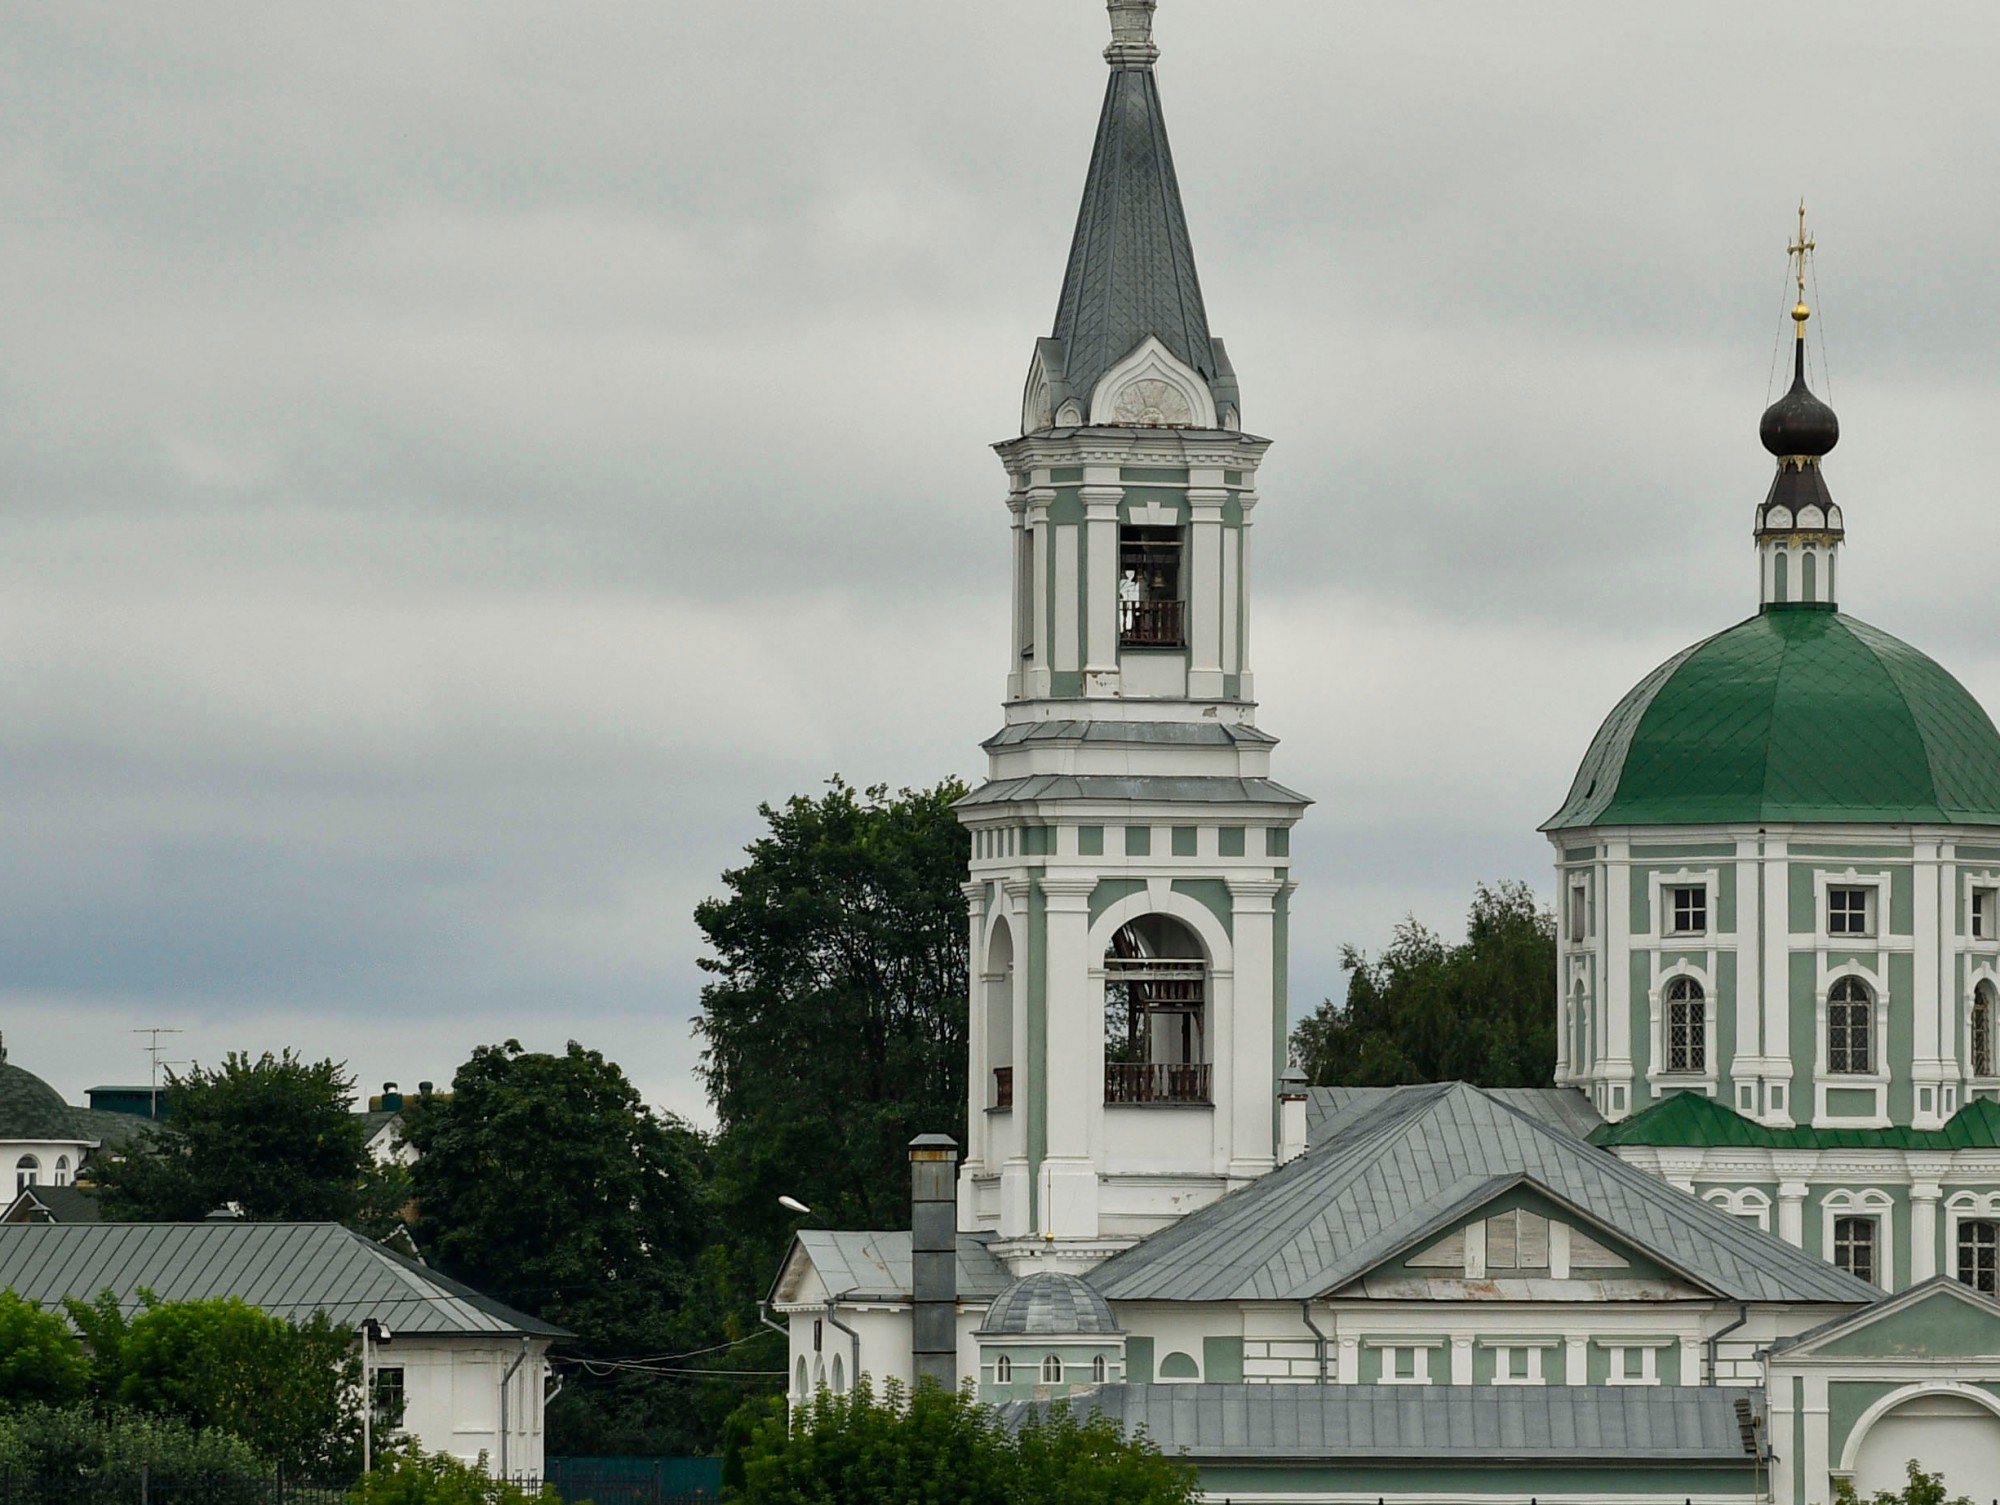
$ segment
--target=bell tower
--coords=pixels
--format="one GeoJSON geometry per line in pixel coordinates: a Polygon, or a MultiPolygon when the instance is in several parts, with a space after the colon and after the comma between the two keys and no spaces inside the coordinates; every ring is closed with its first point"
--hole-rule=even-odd
{"type": "Polygon", "coordinates": [[[1152,25],[1156,0],[1108,0],[1112,34],[1106,92],[1052,334],[1036,343],[1025,386],[1019,435],[995,446],[1006,472],[1013,582],[1003,727],[985,743],[989,779],[959,806],[974,843],[967,893],[972,953],[969,1147],[960,1182],[960,1227],[999,1233],[998,1253],[1020,1266],[1050,1261],[1080,1269],[1272,1168],[1281,1154],[1277,1085],[1287,1059],[1286,964],[1290,836],[1308,801],[1270,778],[1274,739],[1256,727],[1250,652],[1250,536],[1265,440],[1242,431],[1238,384],[1221,341],[1211,336],[1161,108],[1152,25]]]}

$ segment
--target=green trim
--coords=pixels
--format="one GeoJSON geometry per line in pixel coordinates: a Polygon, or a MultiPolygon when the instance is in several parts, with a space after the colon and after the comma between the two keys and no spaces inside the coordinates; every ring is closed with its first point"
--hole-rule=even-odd
{"type": "Polygon", "coordinates": [[[1154,1383],[1155,1341],[1152,1337],[1133,1335],[1126,1339],[1126,1370],[1130,1383],[1154,1383]]]}
{"type": "Polygon", "coordinates": [[[1240,1384],[1244,1379],[1244,1340],[1240,1337],[1203,1337],[1202,1382],[1209,1384],[1227,1383],[1240,1384]]]}
{"type": "Polygon", "coordinates": [[[1104,849],[1104,827],[1100,825],[1082,825],[1077,828],[1078,836],[1078,853],[1082,856],[1102,856],[1104,849]]]}
{"type": "Polygon", "coordinates": [[[1081,483],[1084,478],[1084,471],[1082,466],[1065,466],[1061,467],[1052,467],[1049,472],[1049,484],[1054,485],[1064,483],[1081,483]]]}
{"type": "Polygon", "coordinates": [[[1218,828],[1218,854],[1227,857],[1240,857],[1244,855],[1245,828],[1238,826],[1226,826],[1218,828]]]}
{"type": "MultiPolygon", "coordinates": [[[[1782,1130],[1758,1124],[1700,1093],[1677,1093],[1633,1117],[1597,1128],[1588,1139],[1604,1148],[1624,1145],[1666,1147],[1751,1147],[1777,1149],[1864,1149],[1945,1152],[1959,1149],[2000,1149],[2000,1104],[1983,1098],[1966,1104],[1939,1130],[1815,1128],[1807,1125],[1782,1130]]],[[[1811,967],[1812,957],[1802,958],[1811,967]]]]}
{"type": "Polygon", "coordinates": [[[1092,892],[1089,903],[1089,924],[1094,925],[1111,906],[1132,895],[1144,892],[1147,885],[1143,880],[1131,879],[1101,879],[1092,892]]]}
{"type": "Polygon", "coordinates": [[[1847,1440],[1860,1416],[1877,1401],[1903,1387],[1904,1382],[1859,1382],[1834,1380],[1828,1383],[1827,1421],[1828,1433],[1828,1462],[1837,1464],[1843,1453],[1847,1440]]]}
{"type": "Polygon", "coordinates": [[[1289,828],[1275,826],[1266,828],[1266,855],[1270,857],[1289,857],[1289,828]]]}
{"type": "Polygon", "coordinates": [[[1632,845],[1629,855],[1634,860],[1646,859],[1676,863],[1688,858],[1732,858],[1737,854],[1733,844],[1711,843],[1705,844],[1695,843],[1684,845],[1660,844],[1632,845]]]}
{"type": "Polygon", "coordinates": [[[1226,882],[1220,879],[1205,878],[1201,879],[1177,879],[1172,882],[1172,891],[1200,902],[1214,914],[1233,941],[1233,906],[1226,882]]]}
{"type": "Polygon", "coordinates": [[[1885,867],[1890,863],[1912,860],[1913,850],[1907,846],[1892,846],[1795,842],[1789,845],[1788,856],[1804,858],[1822,857],[1865,860],[1885,867]]]}
{"type": "Polygon", "coordinates": [[[1171,854],[1176,857],[1194,857],[1197,853],[1197,828],[1190,826],[1176,826],[1171,829],[1171,854]]]}
{"type": "Polygon", "coordinates": [[[1190,479],[1187,468],[1123,466],[1120,470],[1120,480],[1125,483],[1156,484],[1187,484],[1190,479]]]}

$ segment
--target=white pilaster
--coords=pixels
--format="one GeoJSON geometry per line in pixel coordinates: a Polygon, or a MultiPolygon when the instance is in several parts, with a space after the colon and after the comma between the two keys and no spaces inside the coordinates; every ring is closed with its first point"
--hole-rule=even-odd
{"type": "Polygon", "coordinates": [[[1631,1098],[1636,1089],[1631,1051],[1632,1014],[1629,844],[1620,838],[1606,841],[1605,892],[1602,915],[1607,967],[1604,1016],[1605,1026],[1599,1073],[1607,1088],[1602,1110],[1608,1119],[1622,1119],[1639,1107],[1631,1098]],[[1624,1103],[1620,1107],[1612,1089],[1624,1088],[1624,1103]]]}
{"type": "Polygon", "coordinates": [[[1790,918],[1787,844],[1782,840],[1765,839],[1762,855],[1765,933],[1760,938],[1763,974],[1763,1055],[1773,1066],[1771,1081],[1782,1081],[1786,1087],[1783,1112],[1772,1110],[1767,1101],[1764,1105],[1766,1122],[1787,1128],[1811,1113],[1811,1060],[1800,1063],[1794,1057],[1791,1039],[1789,953],[1790,918]],[[1807,1094],[1803,1111],[1798,1104],[1801,1089],[1807,1094]]]}
{"type": "Polygon", "coordinates": [[[1034,487],[1027,492],[1027,525],[1031,529],[1032,543],[1029,565],[1032,575],[1030,597],[1033,609],[1031,666],[1025,689],[1029,696],[1039,698],[1049,696],[1052,682],[1051,670],[1052,624],[1050,620],[1049,580],[1050,534],[1049,506],[1055,499],[1054,489],[1047,487],[1034,487]]]}
{"type": "Polygon", "coordinates": [[[1274,1037],[1274,900],[1285,885],[1282,881],[1231,877],[1226,880],[1232,898],[1234,966],[1231,1015],[1230,1154],[1228,1173],[1232,1180],[1253,1178],[1270,1170],[1276,1164],[1271,1105],[1277,1085],[1273,1078],[1276,1044],[1274,1037]]]}
{"type": "Polygon", "coordinates": [[[1939,1178],[1950,1168],[1949,1157],[1922,1157],[1913,1155],[1905,1158],[1911,1178],[1910,1257],[1909,1284],[1916,1285],[1939,1274],[1939,1208],[1942,1192],[1939,1178]]]}
{"type": "Polygon", "coordinates": [[[1104,1072],[1103,1000],[1088,998],[1091,963],[1087,953],[1088,903],[1096,878],[1048,877],[1042,881],[1045,916],[1045,1027],[1047,1152],[1040,1171],[1041,1231],[1060,1239],[1095,1239],[1098,1234],[1098,1179],[1090,1132],[1093,1109],[1101,1110],[1104,1072]]]}
{"type": "Polygon", "coordinates": [[[1095,697],[1116,696],[1119,689],[1117,633],[1118,524],[1121,487],[1084,486],[1081,493],[1086,515],[1086,630],[1085,695],[1095,697]]]}
{"type": "Polygon", "coordinates": [[[1188,689],[1190,699],[1220,698],[1223,690],[1221,656],[1222,559],[1221,542],[1223,505],[1230,493],[1218,487],[1195,485],[1188,489],[1192,540],[1189,597],[1191,624],[1191,652],[1188,689]]]}
{"type": "Polygon", "coordinates": [[[1804,1167],[1796,1164],[1782,1163],[1773,1165],[1779,1178],[1777,1189],[1778,1214],[1776,1231],[1779,1238],[1795,1247],[1803,1247],[1804,1238],[1803,1207],[1809,1188],[1804,1167]]]}
{"type": "Polygon", "coordinates": [[[1045,1084],[1030,1079],[1028,1009],[1032,968],[1041,962],[1027,951],[1027,903],[1031,886],[1023,880],[1002,884],[1002,895],[1015,943],[1015,963],[1013,969],[1013,1034],[1012,1055],[1014,1098],[1010,1153],[1001,1170],[999,1234],[1004,1238],[1026,1237],[1033,1232],[1031,1166],[1028,1157],[1028,1118],[1035,1095],[1045,1091],[1045,1084]]]}

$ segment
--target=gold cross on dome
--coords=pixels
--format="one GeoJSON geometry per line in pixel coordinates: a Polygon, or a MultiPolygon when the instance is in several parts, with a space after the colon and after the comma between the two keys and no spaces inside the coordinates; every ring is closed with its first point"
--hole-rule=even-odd
{"type": "Polygon", "coordinates": [[[1795,264],[1798,300],[1793,312],[1793,317],[1801,327],[1801,336],[1804,322],[1811,314],[1805,302],[1806,257],[1816,249],[1816,242],[1807,235],[1805,221],[1805,206],[1802,198],[1798,210],[1798,230],[1796,239],[1788,245],[1788,254],[1795,264]]]}

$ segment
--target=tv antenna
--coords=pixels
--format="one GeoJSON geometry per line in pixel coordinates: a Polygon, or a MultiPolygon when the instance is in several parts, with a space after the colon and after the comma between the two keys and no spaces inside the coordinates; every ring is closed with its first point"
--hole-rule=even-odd
{"type": "Polygon", "coordinates": [[[144,1027],[131,1030],[131,1033],[149,1036],[149,1042],[146,1050],[149,1057],[149,1117],[158,1118],[159,1071],[162,1064],[176,1064],[162,1061],[161,1036],[183,1033],[181,1029],[168,1027],[144,1027]]]}

